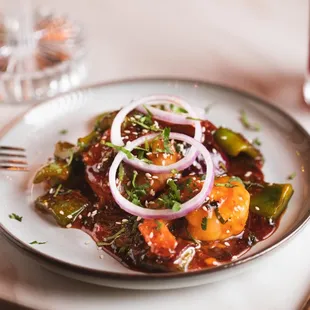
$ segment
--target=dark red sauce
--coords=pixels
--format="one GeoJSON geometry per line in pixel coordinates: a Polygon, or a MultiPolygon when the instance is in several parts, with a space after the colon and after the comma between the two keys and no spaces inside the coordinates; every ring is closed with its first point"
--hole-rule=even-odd
{"type": "MultiPolygon", "coordinates": [[[[205,242],[196,242],[187,231],[187,222],[185,218],[174,220],[169,228],[177,240],[178,244],[174,254],[168,258],[161,257],[153,254],[137,228],[140,222],[136,217],[123,211],[114,201],[109,188],[108,179],[108,173],[115,154],[114,150],[102,144],[98,143],[89,148],[82,156],[85,167],[81,165],[84,176],[78,186],[81,191],[92,203],[73,224],[74,228],[81,229],[91,235],[95,242],[103,242],[107,243],[102,248],[128,267],[141,271],[154,272],[166,272],[203,269],[232,261],[244,254],[256,243],[268,237],[276,230],[278,222],[271,222],[265,218],[250,212],[245,229],[242,233],[223,241],[205,242]],[[185,253],[187,253],[187,257],[193,256],[188,265],[185,253]],[[183,259],[178,259],[183,252],[183,259]],[[108,239],[112,236],[117,238],[108,239]]],[[[212,155],[215,162],[223,164],[217,166],[216,175],[221,175],[225,174],[239,176],[242,180],[260,183],[264,182],[264,176],[261,170],[262,163],[244,155],[233,158],[226,155],[215,142],[212,134],[217,127],[205,120],[202,124],[204,128],[204,144],[212,155]]],[[[182,177],[193,173],[197,175],[205,173],[205,166],[202,160],[198,158],[199,165],[191,167],[182,172],[182,177]]],[[[136,134],[128,134],[123,131],[123,136],[128,136],[127,140],[133,140],[144,134],[141,128],[128,126],[126,130],[136,134]]],[[[188,126],[169,125],[172,131],[181,132],[193,136],[194,132],[192,127],[188,126]]],[[[108,142],[110,133],[108,129],[104,134],[108,142]]],[[[249,188],[250,195],[255,188],[249,188]]],[[[160,123],[163,128],[167,124],[160,123]]]]}

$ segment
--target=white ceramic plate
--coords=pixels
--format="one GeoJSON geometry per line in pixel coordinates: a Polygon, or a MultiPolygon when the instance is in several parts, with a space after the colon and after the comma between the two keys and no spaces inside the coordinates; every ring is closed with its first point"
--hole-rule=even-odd
{"type": "Polygon", "coordinates": [[[86,281],[114,287],[146,289],[157,289],[186,287],[215,281],[235,274],[259,261],[269,262],[259,258],[291,237],[306,223],[310,216],[310,166],[309,159],[310,139],[307,133],[291,118],[276,108],[252,96],[219,86],[198,82],[159,79],[126,81],[88,87],[56,98],[36,106],[20,118],[0,139],[0,145],[20,146],[26,149],[31,169],[29,173],[1,171],[0,176],[0,186],[1,206],[0,210],[1,228],[4,235],[20,249],[48,268],[62,274],[86,281]],[[99,252],[95,244],[88,235],[79,230],[60,228],[51,220],[35,211],[33,207],[33,202],[37,194],[32,191],[31,181],[34,171],[50,157],[55,143],[62,138],[75,143],[77,138],[89,132],[88,123],[93,117],[105,111],[114,110],[126,105],[133,98],[156,93],[180,95],[194,106],[202,108],[213,104],[208,114],[211,121],[217,125],[224,125],[245,134],[247,138],[252,139],[258,136],[262,142],[261,150],[267,160],[263,170],[269,182],[287,182],[287,176],[293,172],[298,173],[293,182],[295,193],[276,233],[266,240],[258,244],[239,260],[226,265],[207,270],[186,273],[148,274],[127,269],[107,254],[99,252]],[[244,109],[252,120],[261,124],[262,129],[259,133],[245,131],[239,120],[240,109],[244,109]],[[8,215],[13,212],[24,217],[22,222],[9,219],[8,215]],[[45,245],[29,245],[32,240],[47,241],[45,245]],[[65,137],[59,135],[61,129],[68,129],[68,133],[65,137]]]}

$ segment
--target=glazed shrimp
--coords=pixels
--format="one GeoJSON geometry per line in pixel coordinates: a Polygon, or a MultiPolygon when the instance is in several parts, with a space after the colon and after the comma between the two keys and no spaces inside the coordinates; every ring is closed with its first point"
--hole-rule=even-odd
{"type": "Polygon", "coordinates": [[[188,224],[188,230],[192,235],[195,238],[202,241],[208,241],[223,240],[232,236],[237,235],[243,231],[248,217],[249,211],[250,195],[243,185],[243,184],[237,181],[232,181],[230,177],[224,177],[216,178],[214,186],[210,194],[208,204],[190,213],[186,217],[188,224]]]}

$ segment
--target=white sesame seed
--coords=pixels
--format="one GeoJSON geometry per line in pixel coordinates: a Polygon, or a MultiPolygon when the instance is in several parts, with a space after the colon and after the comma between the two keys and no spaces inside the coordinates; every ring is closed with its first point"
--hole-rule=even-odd
{"type": "Polygon", "coordinates": [[[164,159],[167,159],[168,155],[167,153],[164,153],[163,156],[164,159]]]}
{"type": "Polygon", "coordinates": [[[138,135],[138,132],[134,131],[135,132],[131,132],[133,133],[131,134],[138,135]]]}
{"type": "Polygon", "coordinates": [[[70,213],[67,217],[68,219],[72,219],[72,215],[70,213]]]}
{"type": "Polygon", "coordinates": [[[152,231],[149,235],[149,238],[153,238],[154,237],[154,233],[152,231]]]}
{"type": "Polygon", "coordinates": [[[166,162],[164,159],[162,162],[163,167],[164,165],[165,167],[166,162]]]}
{"type": "Polygon", "coordinates": [[[123,224],[120,222],[115,222],[115,224],[119,225],[123,224]]]}
{"type": "Polygon", "coordinates": [[[124,130],[125,133],[130,134],[130,130],[124,130]]]}
{"type": "Polygon", "coordinates": [[[239,200],[242,201],[243,201],[243,197],[241,196],[239,196],[239,200]]]}
{"type": "Polygon", "coordinates": [[[87,245],[90,244],[90,241],[87,241],[83,244],[87,245]]]}
{"type": "Polygon", "coordinates": [[[130,186],[131,182],[132,181],[128,181],[127,184],[127,186],[130,186]]]}
{"type": "Polygon", "coordinates": [[[151,180],[150,183],[151,187],[154,183],[154,180],[151,180]]]}
{"type": "Polygon", "coordinates": [[[103,162],[106,162],[109,158],[105,158],[101,161],[103,162]]]}
{"type": "Polygon", "coordinates": [[[159,179],[159,177],[155,175],[153,175],[152,178],[155,179],[159,179]]]}
{"type": "Polygon", "coordinates": [[[225,243],[224,241],[224,245],[229,246],[230,246],[230,243],[226,241],[225,243]]]}
{"type": "Polygon", "coordinates": [[[207,130],[206,129],[205,127],[202,127],[202,131],[203,133],[207,130]]]}
{"type": "Polygon", "coordinates": [[[103,257],[105,256],[101,254],[99,257],[101,259],[105,258],[103,257]]]}
{"type": "Polygon", "coordinates": [[[230,233],[230,230],[226,230],[226,233],[230,233]]]}
{"type": "Polygon", "coordinates": [[[152,155],[152,152],[147,152],[146,155],[148,156],[152,155]]]}
{"type": "Polygon", "coordinates": [[[212,153],[216,154],[217,152],[218,151],[214,148],[212,148],[212,153]]]}
{"type": "Polygon", "coordinates": [[[255,210],[259,210],[261,209],[257,206],[255,206],[255,210]]]}
{"type": "Polygon", "coordinates": [[[250,177],[252,175],[252,171],[249,171],[245,173],[244,176],[246,177],[250,177]]]}
{"type": "Polygon", "coordinates": [[[227,136],[221,136],[222,141],[223,140],[227,140],[227,136]]]}
{"type": "Polygon", "coordinates": [[[155,192],[152,188],[150,192],[151,196],[155,196],[155,192]]]}
{"type": "Polygon", "coordinates": [[[78,215],[78,219],[82,219],[82,215],[80,215],[82,214],[78,215]]]}
{"type": "Polygon", "coordinates": [[[145,176],[150,179],[152,178],[152,175],[149,173],[145,173],[145,176]]]}
{"type": "Polygon", "coordinates": [[[94,216],[97,214],[98,210],[94,210],[91,215],[94,216]]]}
{"type": "Polygon", "coordinates": [[[136,220],[139,221],[142,219],[139,215],[136,220]]]}
{"type": "Polygon", "coordinates": [[[71,228],[72,226],[72,224],[70,223],[66,225],[66,228],[71,228]]]}
{"type": "Polygon", "coordinates": [[[62,215],[64,215],[64,212],[65,211],[61,210],[58,212],[62,215]]]}
{"type": "Polygon", "coordinates": [[[91,212],[88,212],[87,217],[90,217],[91,216],[91,212]]]}
{"type": "Polygon", "coordinates": [[[128,222],[128,219],[122,219],[122,223],[124,223],[128,222]]]}
{"type": "Polygon", "coordinates": [[[151,246],[152,244],[152,242],[150,240],[147,244],[149,245],[147,246],[151,246]]]}
{"type": "Polygon", "coordinates": [[[202,208],[205,212],[209,212],[206,206],[203,206],[202,208]]]}

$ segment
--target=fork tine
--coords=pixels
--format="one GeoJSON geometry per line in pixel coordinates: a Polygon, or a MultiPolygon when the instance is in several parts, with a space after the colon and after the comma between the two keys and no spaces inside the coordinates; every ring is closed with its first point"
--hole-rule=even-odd
{"type": "Polygon", "coordinates": [[[7,159],[9,160],[0,160],[0,164],[14,164],[27,165],[27,162],[26,161],[18,160],[11,160],[7,159]]]}
{"type": "Polygon", "coordinates": [[[0,150],[5,150],[20,151],[25,151],[25,150],[24,148],[16,147],[4,146],[0,146],[0,150]]]}
{"type": "Polygon", "coordinates": [[[1,169],[5,170],[18,171],[28,171],[28,168],[26,167],[21,167],[6,165],[0,165],[0,171],[1,169]]]}
{"type": "Polygon", "coordinates": [[[26,158],[26,155],[22,154],[18,154],[4,153],[0,153],[0,157],[13,157],[26,158]]]}

